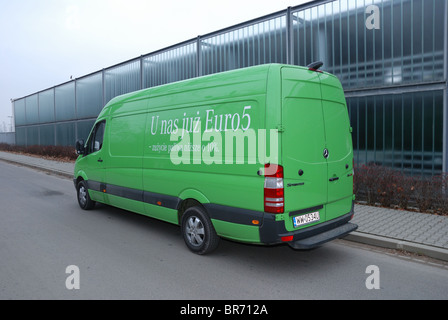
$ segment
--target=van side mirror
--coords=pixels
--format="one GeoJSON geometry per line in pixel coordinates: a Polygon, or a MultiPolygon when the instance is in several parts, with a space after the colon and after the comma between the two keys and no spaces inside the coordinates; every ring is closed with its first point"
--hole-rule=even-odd
{"type": "Polygon", "coordinates": [[[82,139],[78,140],[77,139],[75,147],[76,149],[76,153],[79,155],[84,155],[85,153],[84,140],[82,139]]]}

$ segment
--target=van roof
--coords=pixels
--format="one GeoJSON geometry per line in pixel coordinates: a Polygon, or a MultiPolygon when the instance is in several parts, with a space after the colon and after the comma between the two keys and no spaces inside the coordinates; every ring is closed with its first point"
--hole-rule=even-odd
{"type": "MultiPolygon", "coordinates": [[[[242,74],[249,76],[254,76],[260,78],[260,75],[265,74],[266,76],[265,80],[267,80],[267,74],[273,67],[279,70],[283,67],[294,67],[299,69],[308,70],[307,67],[275,63],[271,63],[226,71],[189,79],[169,83],[139,90],[114,97],[105,105],[99,116],[99,118],[108,114],[112,106],[134,100],[139,100],[150,96],[154,97],[168,95],[175,91],[176,92],[183,91],[182,89],[190,91],[206,88],[205,84],[211,80],[219,83],[214,86],[225,85],[224,83],[219,84],[220,80],[227,81],[233,77],[236,82],[240,78],[242,74]]],[[[262,89],[265,91],[265,84],[262,89]]]]}

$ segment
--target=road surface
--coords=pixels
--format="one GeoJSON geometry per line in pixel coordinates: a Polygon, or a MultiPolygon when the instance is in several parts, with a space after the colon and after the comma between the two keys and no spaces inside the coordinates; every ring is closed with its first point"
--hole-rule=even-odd
{"type": "Polygon", "coordinates": [[[190,252],[184,244],[179,227],[136,214],[103,205],[91,211],[83,211],[78,207],[75,190],[71,180],[0,161],[0,299],[176,299],[189,300],[220,299],[236,301],[247,300],[360,299],[448,299],[448,269],[446,264],[424,262],[341,240],[334,241],[312,251],[295,251],[286,246],[265,247],[222,241],[213,255],[199,256],[190,252]]]}

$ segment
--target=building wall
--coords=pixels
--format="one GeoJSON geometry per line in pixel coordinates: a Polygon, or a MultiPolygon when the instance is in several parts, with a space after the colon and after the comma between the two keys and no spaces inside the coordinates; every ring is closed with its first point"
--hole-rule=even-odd
{"type": "Polygon", "coordinates": [[[339,0],[335,1],[318,1],[284,10],[175,45],[14,101],[17,144],[40,144],[73,145],[77,138],[86,138],[96,117],[104,105],[115,96],[136,90],[208,74],[266,63],[285,63],[304,65],[320,60],[324,62],[323,69],[338,76],[344,88],[352,125],[356,164],[375,163],[387,165],[415,174],[437,174],[446,170],[447,134],[446,127],[447,109],[447,0],[401,0],[361,1],[339,0]]]}

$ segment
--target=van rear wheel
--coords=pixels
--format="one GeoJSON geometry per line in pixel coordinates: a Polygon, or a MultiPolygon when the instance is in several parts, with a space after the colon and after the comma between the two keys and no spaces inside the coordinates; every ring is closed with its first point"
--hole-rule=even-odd
{"type": "Polygon", "coordinates": [[[84,210],[88,210],[93,209],[95,205],[95,201],[91,200],[90,196],[89,195],[87,187],[87,183],[83,180],[81,180],[77,185],[77,197],[79,206],[84,210]]]}
{"type": "Polygon", "coordinates": [[[202,208],[196,207],[191,207],[186,210],[182,217],[182,223],[181,227],[184,240],[188,248],[193,252],[202,255],[210,253],[216,249],[219,243],[219,236],[217,235],[212,223],[208,216],[202,208]]]}

